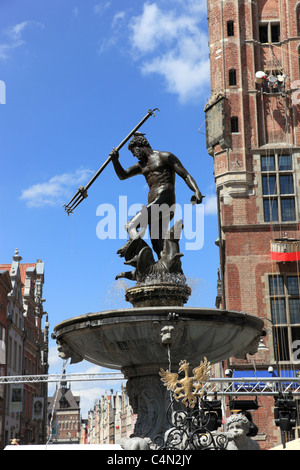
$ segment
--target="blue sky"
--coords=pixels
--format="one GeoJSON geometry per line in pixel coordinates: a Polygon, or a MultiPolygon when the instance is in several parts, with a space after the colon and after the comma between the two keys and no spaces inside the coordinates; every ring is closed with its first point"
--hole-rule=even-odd
{"type": "MultiPolygon", "coordinates": [[[[87,313],[127,306],[121,284],[114,281],[115,275],[124,270],[123,261],[115,253],[125,240],[113,239],[100,240],[96,232],[100,217],[95,214],[99,205],[110,204],[119,210],[119,196],[127,197],[127,205],[147,203],[147,190],[142,175],[126,181],[118,181],[111,163],[90,189],[88,198],[68,217],[62,206],[73,196],[79,185],[85,185],[105,160],[112,148],[117,146],[151,107],[160,109],[142,128],[153,148],[173,152],[195,179],[205,197],[203,230],[204,241],[202,249],[184,251],[185,242],[183,238],[183,269],[193,288],[189,306],[214,307],[219,259],[215,241],[218,236],[213,161],[206,151],[203,107],[210,95],[206,6],[206,0],[109,1],[85,0],[0,0],[0,101],[1,209],[0,263],[9,263],[17,247],[25,263],[41,258],[45,263],[44,306],[49,315],[50,331],[62,320],[87,313]]],[[[81,392],[87,404],[99,395],[99,388],[109,388],[107,384],[77,384],[71,387],[81,392]]],[[[177,178],[177,203],[188,204],[192,193],[181,179],[177,178]]],[[[61,373],[61,362],[57,356],[55,344],[50,340],[51,373],[61,373]]],[[[67,372],[100,371],[91,364],[84,363],[68,367],[67,372]]],[[[120,161],[126,168],[135,162],[125,146],[120,153],[120,161]]]]}

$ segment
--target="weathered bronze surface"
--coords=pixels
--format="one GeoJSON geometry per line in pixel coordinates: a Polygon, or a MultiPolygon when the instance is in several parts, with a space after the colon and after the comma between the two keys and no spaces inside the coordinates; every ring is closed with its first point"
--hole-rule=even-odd
{"type": "Polygon", "coordinates": [[[125,277],[134,280],[139,273],[143,274],[151,264],[153,271],[176,272],[182,272],[180,259],[182,255],[179,251],[179,240],[182,228],[182,220],[170,229],[169,225],[174,216],[175,208],[175,174],[179,175],[194,193],[191,199],[192,204],[200,204],[204,198],[195,181],[176,156],[169,152],[152,149],[144,134],[136,132],[129,143],[128,148],[139,161],[125,170],[119,161],[119,152],[114,148],[110,155],[117,175],[122,181],[137,175],[144,175],[149,188],[148,197],[148,204],[141,209],[125,226],[129,236],[129,241],[117,252],[125,258],[128,265],[140,262],[140,267],[134,274],[122,273],[117,277],[125,277]],[[159,261],[156,266],[153,255],[146,242],[141,240],[148,226],[153,250],[156,254],[159,261]],[[141,250],[146,260],[146,268],[141,263],[141,250]],[[138,255],[140,259],[135,259],[138,255]],[[131,258],[131,263],[127,261],[131,258]]]}

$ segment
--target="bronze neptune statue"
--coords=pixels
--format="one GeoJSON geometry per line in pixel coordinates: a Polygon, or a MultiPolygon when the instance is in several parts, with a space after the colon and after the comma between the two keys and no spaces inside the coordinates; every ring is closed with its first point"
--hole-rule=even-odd
{"type": "Polygon", "coordinates": [[[117,253],[126,258],[126,264],[131,264],[139,269],[132,273],[121,273],[118,277],[125,277],[137,280],[139,275],[146,275],[150,272],[181,272],[181,266],[178,261],[180,256],[178,243],[182,228],[182,221],[178,222],[169,230],[169,225],[174,216],[175,208],[175,174],[179,175],[194,193],[191,199],[192,204],[200,204],[204,198],[195,181],[175,155],[169,152],[152,149],[144,134],[136,131],[129,143],[128,148],[137,159],[137,163],[127,169],[123,168],[119,161],[119,152],[114,148],[110,154],[116,174],[121,181],[137,175],[144,175],[149,188],[148,203],[125,226],[129,236],[129,240],[117,253]],[[152,253],[147,244],[142,239],[148,226],[153,249],[157,256],[159,262],[155,263],[152,253]],[[141,253],[143,249],[147,249],[145,257],[145,251],[141,253]],[[157,263],[156,269],[152,268],[157,263]]]}

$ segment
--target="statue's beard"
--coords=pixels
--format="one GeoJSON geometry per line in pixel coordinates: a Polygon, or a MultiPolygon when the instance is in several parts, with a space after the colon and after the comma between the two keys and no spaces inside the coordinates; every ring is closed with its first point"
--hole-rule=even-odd
{"type": "Polygon", "coordinates": [[[139,160],[145,158],[147,155],[143,148],[137,147],[136,146],[133,150],[133,155],[139,159],[139,160]]]}

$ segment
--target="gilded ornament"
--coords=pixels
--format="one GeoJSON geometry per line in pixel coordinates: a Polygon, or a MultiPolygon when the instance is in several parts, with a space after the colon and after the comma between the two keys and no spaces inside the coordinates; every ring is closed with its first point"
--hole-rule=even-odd
{"type": "Polygon", "coordinates": [[[162,381],[169,391],[173,391],[174,399],[179,402],[182,398],[182,403],[187,407],[194,408],[198,397],[203,395],[203,384],[209,380],[209,374],[212,367],[205,356],[204,361],[201,361],[199,366],[193,369],[193,376],[189,377],[189,364],[186,360],[182,360],[179,364],[178,373],[173,373],[168,370],[161,369],[159,373],[162,381]],[[184,378],[179,379],[179,373],[184,371],[184,378]]]}

